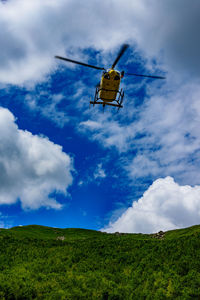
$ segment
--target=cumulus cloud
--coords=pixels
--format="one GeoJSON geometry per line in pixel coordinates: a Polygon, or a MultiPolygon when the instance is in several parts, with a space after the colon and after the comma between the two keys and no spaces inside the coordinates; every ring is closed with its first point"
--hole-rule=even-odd
{"type": "Polygon", "coordinates": [[[19,200],[24,209],[36,209],[43,206],[49,208],[59,209],[63,206],[55,200],[50,194],[55,192],[67,194],[67,188],[71,185],[72,181],[73,162],[69,155],[63,152],[61,146],[57,145],[50,141],[45,137],[34,135],[27,131],[20,130],[17,126],[13,114],[8,110],[0,107],[0,192],[0,204],[11,204],[15,203],[19,200]]]}
{"type": "Polygon", "coordinates": [[[181,228],[191,226],[200,223],[200,186],[188,186],[190,185],[182,186],[177,184],[172,177],[167,177],[165,178],[160,178],[153,182],[153,183],[138,201],[134,201],[132,207],[128,208],[115,222],[109,224],[105,231],[112,232],[143,233],[150,233],[157,232],[161,230],[165,231],[168,230],[181,228]]]}
{"type": "Polygon", "coordinates": [[[199,0],[193,0],[192,4],[187,0],[178,0],[174,5],[174,1],[160,2],[156,0],[133,1],[129,0],[123,0],[123,6],[121,0],[98,1],[94,0],[83,2],[79,0],[46,0],[42,1],[38,0],[11,0],[4,2],[0,2],[0,24],[1,28],[0,39],[1,48],[0,65],[0,81],[6,83],[22,84],[27,81],[38,81],[44,79],[45,75],[55,68],[54,55],[72,54],[75,59],[82,56],[80,49],[92,47],[98,50],[111,50],[115,47],[127,41],[135,45],[147,55],[162,57],[163,61],[171,69],[184,71],[189,70],[192,75],[199,75],[199,55],[200,45],[198,36],[200,5],[199,0]]]}
{"type": "MultiPolygon", "coordinates": [[[[62,55],[66,52],[78,58],[81,54],[79,50],[90,47],[99,48],[103,49],[110,46],[118,44],[118,38],[123,34],[117,34],[117,29],[121,28],[118,22],[113,26],[108,16],[111,9],[111,3],[95,1],[90,1],[84,4],[79,0],[74,1],[70,0],[54,1],[56,0],[46,0],[42,1],[36,0],[18,0],[14,1],[10,0],[5,3],[0,3],[0,24],[1,28],[0,39],[1,48],[0,67],[0,81],[6,83],[21,84],[27,81],[38,81],[44,79],[46,73],[52,71],[56,64],[54,55],[62,55]],[[106,26],[106,31],[104,26],[108,22],[106,26]]],[[[120,41],[122,42],[125,37],[120,41]]]]}
{"type": "Polygon", "coordinates": [[[148,19],[141,25],[140,46],[146,51],[155,55],[156,51],[162,53],[165,63],[171,71],[180,72],[199,77],[200,73],[200,65],[199,58],[200,44],[198,36],[199,36],[198,30],[200,22],[200,4],[198,0],[194,0],[192,3],[187,0],[179,0],[175,2],[172,0],[166,1],[146,0],[144,5],[146,9],[149,9],[148,14],[148,19]]]}

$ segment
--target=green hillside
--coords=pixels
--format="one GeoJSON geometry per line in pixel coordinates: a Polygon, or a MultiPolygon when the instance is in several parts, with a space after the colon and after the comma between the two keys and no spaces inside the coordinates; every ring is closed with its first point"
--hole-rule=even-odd
{"type": "Polygon", "coordinates": [[[108,234],[91,230],[75,229],[62,229],[31,225],[32,226],[17,227],[9,229],[0,229],[0,299],[137,299],[200,299],[200,225],[184,229],[171,231],[164,233],[148,235],[138,234],[108,234]]]}

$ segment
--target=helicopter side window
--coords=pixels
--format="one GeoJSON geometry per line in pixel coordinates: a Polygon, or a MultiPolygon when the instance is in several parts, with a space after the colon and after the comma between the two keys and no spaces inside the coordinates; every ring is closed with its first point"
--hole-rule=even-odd
{"type": "Polygon", "coordinates": [[[114,78],[114,80],[120,80],[120,76],[118,75],[117,74],[114,78]]]}
{"type": "Polygon", "coordinates": [[[107,72],[104,76],[105,79],[110,79],[110,77],[108,73],[107,72]]]}

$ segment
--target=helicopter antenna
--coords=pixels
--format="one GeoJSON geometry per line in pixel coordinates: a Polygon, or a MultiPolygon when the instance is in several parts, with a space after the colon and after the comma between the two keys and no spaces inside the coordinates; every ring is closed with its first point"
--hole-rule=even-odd
{"type": "Polygon", "coordinates": [[[128,44],[124,44],[121,48],[113,64],[111,69],[115,69],[114,68],[118,62],[119,60],[122,56],[129,46],[128,44]]]}
{"type": "Polygon", "coordinates": [[[59,56],[55,56],[55,58],[69,62],[77,64],[88,67],[100,70],[105,70],[105,68],[101,67],[99,67],[87,64],[81,62],[66,58],[59,56]]]}

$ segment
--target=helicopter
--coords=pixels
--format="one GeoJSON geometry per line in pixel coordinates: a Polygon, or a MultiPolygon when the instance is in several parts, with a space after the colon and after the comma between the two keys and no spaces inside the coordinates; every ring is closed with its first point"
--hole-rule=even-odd
{"type": "Polygon", "coordinates": [[[145,77],[157,79],[165,79],[165,77],[159,76],[130,73],[124,71],[118,72],[115,68],[120,59],[125,52],[129,46],[128,44],[123,44],[119,52],[110,69],[105,69],[104,67],[100,67],[73,60],[71,59],[59,56],[55,56],[55,58],[76,64],[95,69],[103,71],[100,83],[96,87],[95,95],[94,100],[89,102],[94,105],[99,104],[103,106],[103,109],[107,105],[117,107],[119,109],[123,107],[122,105],[124,96],[124,91],[120,87],[121,79],[126,75],[145,77]]]}

